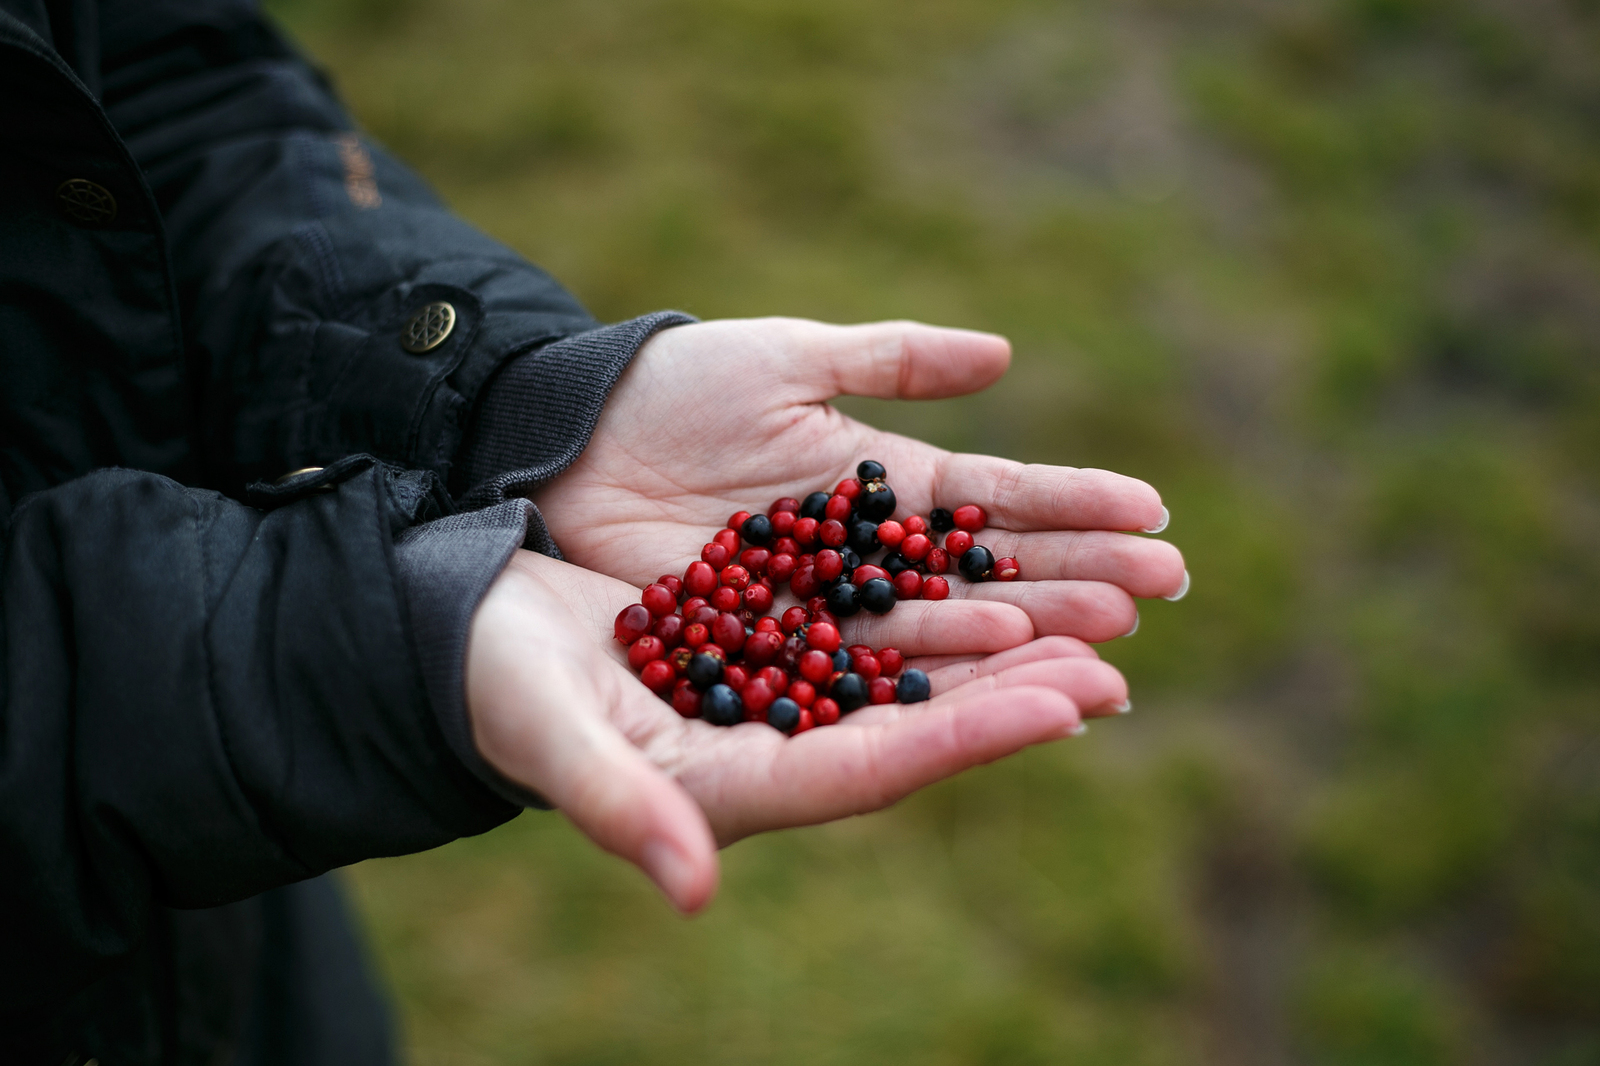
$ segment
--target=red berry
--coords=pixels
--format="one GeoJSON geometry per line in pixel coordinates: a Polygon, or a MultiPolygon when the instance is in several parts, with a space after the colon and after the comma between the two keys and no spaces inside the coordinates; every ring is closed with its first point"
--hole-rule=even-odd
{"type": "Polygon", "coordinates": [[[815,518],[800,518],[794,525],[791,535],[800,546],[807,547],[814,546],[817,542],[820,523],[815,518]]]}
{"type": "Polygon", "coordinates": [[[686,646],[681,646],[670,651],[665,661],[671,662],[677,674],[682,676],[686,670],[689,661],[695,653],[693,649],[686,646]]]}
{"type": "Polygon", "coordinates": [[[808,620],[814,619],[816,615],[827,611],[827,600],[825,596],[819,595],[808,599],[805,605],[808,613],[808,620]]]}
{"type": "Polygon", "coordinates": [[[781,616],[780,623],[782,631],[786,634],[792,633],[807,621],[806,609],[801,606],[794,606],[787,609],[781,616]]]}
{"type": "Polygon", "coordinates": [[[835,495],[830,497],[825,507],[824,516],[827,520],[842,521],[849,516],[852,506],[851,498],[841,495],[835,495]]]}
{"type": "Polygon", "coordinates": [[[797,513],[800,508],[800,500],[793,498],[787,497],[779,499],[772,504],[768,511],[769,518],[779,513],[797,513]]]}
{"type": "Polygon", "coordinates": [[[816,691],[815,686],[811,681],[802,678],[790,682],[785,694],[803,708],[809,708],[814,702],[816,698],[816,691]]]}
{"type": "Polygon", "coordinates": [[[798,659],[797,668],[801,677],[815,685],[820,685],[826,681],[833,671],[831,656],[826,652],[816,649],[811,649],[804,652],[798,659]]]}
{"type": "Polygon", "coordinates": [[[675,576],[668,574],[658,578],[656,583],[665,586],[673,595],[675,599],[681,596],[683,592],[683,585],[681,579],[675,576]]]}
{"type": "Polygon", "coordinates": [[[777,619],[769,617],[763,617],[756,622],[754,627],[756,632],[781,634],[781,628],[777,619]]]}
{"type": "Polygon", "coordinates": [[[816,724],[813,716],[809,710],[803,707],[800,711],[798,723],[791,732],[791,735],[796,735],[815,728],[816,724]]]}
{"type": "Polygon", "coordinates": [[[659,660],[665,655],[666,649],[664,643],[657,637],[646,635],[641,637],[630,646],[627,656],[629,664],[635,671],[639,671],[649,662],[659,660]]]}
{"type": "Polygon", "coordinates": [[[853,503],[860,495],[862,491],[862,485],[859,479],[853,478],[847,478],[838,483],[834,490],[834,495],[844,497],[853,503]]]}
{"type": "Polygon", "coordinates": [[[722,569],[719,574],[719,580],[721,584],[739,591],[743,590],[750,584],[751,576],[750,571],[744,567],[736,564],[730,564],[722,569]]]}
{"type": "Polygon", "coordinates": [[[744,624],[735,614],[725,612],[719,614],[711,629],[712,638],[717,645],[729,653],[742,650],[746,637],[744,624]]]}
{"type": "Polygon", "coordinates": [[[732,664],[724,667],[723,679],[722,683],[726,684],[737,692],[743,689],[750,679],[750,669],[743,664],[732,664]]]}
{"type": "Polygon", "coordinates": [[[642,591],[640,599],[641,604],[656,618],[660,618],[674,612],[677,605],[677,598],[666,586],[658,584],[652,584],[645,587],[642,591]]]}
{"type": "Polygon", "coordinates": [[[871,564],[863,564],[856,567],[852,573],[851,582],[858,587],[862,586],[867,580],[880,579],[889,580],[889,573],[882,568],[871,564]]]}
{"type": "Polygon", "coordinates": [[[900,523],[893,520],[888,520],[879,524],[877,528],[877,537],[880,543],[886,547],[892,549],[898,547],[907,535],[907,529],[900,523]]]}
{"type": "Polygon", "coordinates": [[[712,538],[713,543],[721,544],[728,549],[730,555],[739,551],[742,541],[740,533],[731,529],[724,529],[718,531],[712,538]]]}
{"type": "Polygon", "coordinates": [[[907,600],[917,598],[921,591],[923,583],[923,576],[915,570],[905,570],[892,579],[897,600],[907,600]]]}
{"type": "Polygon", "coordinates": [[[646,663],[640,671],[640,679],[645,686],[658,695],[668,694],[676,681],[676,672],[670,663],[664,660],[658,659],[646,663]]]}
{"type": "Polygon", "coordinates": [[[798,558],[801,553],[799,544],[791,537],[776,537],[768,548],[774,557],[781,554],[787,554],[798,558]]]}
{"type": "Polygon", "coordinates": [[[817,577],[820,582],[830,582],[839,578],[843,571],[843,559],[840,553],[831,549],[825,549],[817,554],[816,561],[814,565],[817,577]]]}
{"type": "Polygon", "coordinates": [[[713,591],[710,601],[710,606],[718,613],[732,612],[738,609],[741,603],[741,595],[739,591],[727,586],[722,586],[713,591]]]}
{"type": "Polygon", "coordinates": [[[996,581],[1014,581],[1020,576],[1020,569],[1017,560],[1012,557],[1005,557],[996,561],[994,569],[994,576],[996,581]]]}
{"type": "Polygon", "coordinates": [[[698,649],[707,643],[710,638],[709,626],[701,623],[692,623],[685,627],[683,635],[685,646],[691,649],[698,649]]]}
{"type": "Polygon", "coordinates": [[[651,624],[651,613],[641,604],[632,604],[622,610],[616,617],[614,625],[614,636],[623,645],[631,645],[647,632],[651,624]]]}
{"type": "Polygon", "coordinates": [[[762,584],[754,584],[745,589],[742,595],[743,606],[757,616],[766,614],[772,609],[774,602],[774,596],[771,588],[762,584]]]}
{"type": "Polygon", "coordinates": [[[776,659],[783,642],[782,636],[775,632],[758,630],[745,639],[743,650],[744,660],[757,667],[766,666],[776,659]]]}
{"type": "Polygon", "coordinates": [[[685,600],[681,609],[681,613],[687,621],[694,621],[693,612],[699,608],[707,606],[708,602],[706,598],[702,596],[693,596],[685,600]]]}
{"type": "Polygon", "coordinates": [[[748,717],[752,714],[762,716],[778,696],[762,678],[758,677],[746,683],[740,693],[748,717]]]}
{"type": "Polygon", "coordinates": [[[695,690],[686,678],[678,681],[673,689],[672,700],[673,707],[683,718],[694,718],[700,716],[701,694],[695,690]]]}
{"type": "Polygon", "coordinates": [[[841,645],[841,639],[838,629],[833,625],[826,622],[814,622],[808,627],[806,641],[809,646],[816,649],[830,654],[838,650],[841,645]]]}
{"type": "Polygon", "coordinates": [[[772,532],[775,538],[784,538],[789,537],[798,518],[796,513],[789,511],[780,511],[771,517],[772,532]]]}
{"type": "Polygon", "coordinates": [[[704,561],[697,561],[690,564],[684,574],[684,588],[692,597],[707,597],[717,586],[717,570],[704,561]]]}
{"type": "Polygon", "coordinates": [[[918,562],[924,559],[929,553],[932,548],[932,543],[925,534],[912,534],[905,537],[900,546],[900,554],[909,561],[918,562]]]}
{"type": "Polygon", "coordinates": [[[676,614],[668,614],[656,620],[652,625],[650,630],[651,634],[661,639],[667,648],[675,648],[682,643],[683,631],[687,623],[683,616],[676,614]]]}
{"type": "Polygon", "coordinates": [[[972,504],[957,507],[953,513],[953,519],[957,529],[969,532],[976,532],[984,528],[987,522],[987,515],[982,507],[972,504]]]}
{"type": "Polygon", "coordinates": [[[879,660],[869,653],[865,654],[852,656],[852,670],[869,681],[879,677],[883,672],[879,660]]]}
{"type": "Polygon", "coordinates": [[[792,593],[798,598],[804,599],[815,595],[821,589],[821,583],[813,566],[805,566],[798,569],[791,579],[790,586],[792,593]]]}
{"type": "Polygon", "coordinates": [[[840,709],[838,703],[827,696],[816,700],[811,709],[814,718],[819,726],[825,726],[837,723],[840,716],[840,709]]]}
{"type": "Polygon", "coordinates": [[[894,648],[883,648],[876,653],[882,669],[882,676],[891,677],[898,676],[905,667],[905,659],[901,652],[894,648]]]}
{"type": "Polygon", "coordinates": [[[974,545],[974,539],[971,533],[962,529],[956,529],[948,533],[945,538],[944,548],[951,558],[960,559],[962,555],[974,545]]]}
{"type": "Polygon", "coordinates": [[[873,654],[873,650],[870,645],[860,644],[847,645],[844,650],[853,658],[864,654],[869,655],[873,654]]]}
{"type": "Polygon", "coordinates": [[[808,649],[802,636],[797,633],[786,638],[781,648],[775,664],[787,671],[793,671],[797,669],[797,664],[800,657],[808,649]]]}
{"type": "Polygon", "coordinates": [[[950,560],[950,555],[944,548],[932,548],[923,563],[930,574],[942,574],[948,571],[950,560]]]}
{"type": "Polygon", "coordinates": [[[949,594],[949,583],[944,577],[934,576],[925,580],[921,595],[923,600],[938,601],[946,599],[949,594]]]}
{"type": "Polygon", "coordinates": [[[880,676],[868,682],[868,695],[870,704],[884,704],[896,702],[896,683],[889,678],[880,676]]]}
{"type": "Polygon", "coordinates": [[[829,611],[824,609],[815,611],[809,612],[809,621],[811,624],[822,623],[833,626],[837,630],[839,627],[838,619],[829,611]]]}
{"type": "Polygon", "coordinates": [[[847,538],[845,527],[840,521],[833,519],[827,519],[819,528],[819,541],[828,547],[836,549],[842,546],[847,538]]]}
{"type": "Polygon", "coordinates": [[[731,516],[728,520],[725,528],[736,531],[741,530],[744,523],[751,517],[751,513],[747,511],[738,511],[731,516]]]}
{"type": "Polygon", "coordinates": [[[795,556],[789,554],[776,554],[766,563],[765,574],[775,584],[780,584],[791,579],[797,568],[795,556]]]}
{"type": "Polygon", "coordinates": [[[757,679],[764,681],[777,697],[783,695],[789,684],[788,674],[783,670],[775,666],[766,666],[756,673],[757,679]]]}
{"type": "Polygon", "coordinates": [[[702,600],[694,609],[692,613],[685,613],[684,618],[691,623],[698,623],[709,627],[719,612],[716,608],[702,600]]]}
{"type": "Polygon", "coordinates": [[[914,534],[926,534],[928,531],[928,525],[926,520],[920,516],[913,515],[905,520],[903,524],[907,535],[914,534]]]}
{"type": "Polygon", "coordinates": [[[771,558],[771,554],[766,548],[752,547],[741,552],[738,558],[739,565],[743,567],[752,575],[761,575],[765,573],[771,558]]]}

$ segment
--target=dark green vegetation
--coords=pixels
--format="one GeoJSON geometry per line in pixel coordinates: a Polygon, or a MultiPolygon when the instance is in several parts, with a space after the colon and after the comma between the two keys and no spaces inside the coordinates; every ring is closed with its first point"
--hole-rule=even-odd
{"type": "Polygon", "coordinates": [[[1064,744],[965,776],[871,819],[744,842],[727,852],[723,897],[702,920],[675,920],[636,874],[587,847],[556,815],[530,815],[489,836],[354,873],[420,1063],[1310,1063],[1349,1066],[1600,1063],[1600,5],[1591,0],[1341,0],[1133,3],[919,0],[282,0],[277,9],[339,78],[359,117],[476,221],[552,270],[605,318],[676,305],[706,317],[780,312],[844,321],[902,316],[1003,331],[1017,343],[1014,373],[984,397],[912,408],[848,402],[850,411],[951,446],[1135,473],[1162,489],[1195,580],[1186,602],[1147,605],[1139,634],[1106,650],[1133,680],[1137,713],[1064,744]]]}

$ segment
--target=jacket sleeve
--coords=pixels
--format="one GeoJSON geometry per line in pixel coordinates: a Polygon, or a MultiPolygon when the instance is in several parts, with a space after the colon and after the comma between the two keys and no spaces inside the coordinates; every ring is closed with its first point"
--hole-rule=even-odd
{"type": "Polygon", "coordinates": [[[236,494],[249,481],[363,452],[447,476],[480,393],[498,369],[519,356],[597,325],[582,307],[547,274],[449,213],[418,178],[357,132],[324,79],[296,54],[247,0],[105,0],[100,11],[103,102],[151,185],[164,218],[202,426],[206,483],[236,494]],[[455,322],[445,342],[423,353],[405,350],[401,333],[419,312],[434,303],[449,303],[455,322]]]}
{"type": "MultiPolygon", "coordinates": [[[[446,504],[435,477],[358,457],[253,495],[254,507],[138,471],[102,471],[30,497],[5,522],[0,545],[0,870],[0,1014],[58,1001],[140,942],[154,906],[206,908],[368,857],[415,851],[488,829],[516,813],[463,759],[464,723],[439,719],[427,694],[400,574],[398,541],[446,504]]],[[[468,569],[478,574],[486,554],[509,554],[524,534],[512,521],[503,537],[472,555],[468,569]]]]}

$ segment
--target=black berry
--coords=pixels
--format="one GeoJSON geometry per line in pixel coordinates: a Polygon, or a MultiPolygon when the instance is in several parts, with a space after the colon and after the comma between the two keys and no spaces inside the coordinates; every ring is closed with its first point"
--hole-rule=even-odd
{"type": "Polygon", "coordinates": [[[837,618],[846,618],[857,614],[861,607],[858,589],[846,579],[838,583],[828,590],[826,597],[829,611],[837,618]]]}
{"type": "Polygon", "coordinates": [[[849,652],[842,648],[832,653],[831,657],[833,670],[839,672],[847,672],[851,670],[852,664],[852,659],[849,652]]]}
{"type": "Polygon", "coordinates": [[[839,705],[841,712],[847,714],[865,705],[869,699],[868,683],[861,675],[854,673],[845,673],[834,681],[829,693],[831,698],[839,705]]]}
{"type": "Polygon", "coordinates": [[[900,703],[906,704],[927,701],[931,695],[931,687],[927,674],[917,669],[906,669],[896,685],[896,697],[900,703]]]}
{"type": "Polygon", "coordinates": [[[877,523],[892,517],[896,507],[896,497],[891,487],[881,481],[866,483],[856,503],[856,511],[864,519],[877,523]]]}
{"type": "Polygon", "coordinates": [[[715,684],[706,691],[701,706],[701,718],[714,725],[731,726],[740,723],[743,719],[744,707],[739,695],[729,686],[722,684],[715,684]]]}
{"type": "Polygon", "coordinates": [[[858,597],[860,605],[872,613],[881,615],[891,611],[896,601],[894,585],[884,578],[873,578],[864,582],[860,587],[858,597]]]}
{"type": "Polygon", "coordinates": [[[961,556],[958,566],[961,575],[971,582],[981,582],[989,579],[993,576],[994,558],[989,549],[981,545],[974,545],[961,556]]]}
{"type": "Polygon", "coordinates": [[[877,535],[878,524],[864,519],[856,519],[847,526],[847,545],[856,552],[864,556],[876,551],[880,547],[877,535]]]}
{"type": "Polygon", "coordinates": [[[800,706],[793,700],[787,697],[779,697],[768,707],[767,716],[768,724],[786,734],[792,733],[800,721],[800,706]]]}
{"type": "Polygon", "coordinates": [[[756,546],[763,547],[770,543],[773,537],[773,530],[771,521],[766,515],[758,514],[752,516],[743,523],[741,531],[744,540],[756,546]]]}
{"type": "Polygon", "coordinates": [[[724,674],[724,663],[719,659],[707,653],[698,653],[691,657],[686,669],[686,675],[692,687],[699,691],[704,692],[721,682],[724,674]]]}
{"type": "Polygon", "coordinates": [[[954,518],[951,511],[941,508],[935,508],[930,512],[928,520],[930,528],[936,532],[943,533],[955,528],[954,518]]]}
{"type": "Polygon", "coordinates": [[[840,549],[840,554],[844,569],[844,575],[847,581],[851,572],[861,565],[861,556],[853,549],[846,546],[840,549]]]}
{"type": "Polygon", "coordinates": [[[802,502],[799,513],[802,518],[810,518],[820,523],[824,520],[827,502],[831,494],[823,491],[810,493],[802,502]]]}
{"type": "Polygon", "coordinates": [[[872,460],[863,460],[858,466],[856,471],[858,479],[864,482],[884,479],[886,475],[886,469],[882,463],[872,460]]]}
{"type": "Polygon", "coordinates": [[[892,579],[904,571],[917,568],[899,552],[892,552],[886,556],[880,564],[890,575],[892,579]]]}

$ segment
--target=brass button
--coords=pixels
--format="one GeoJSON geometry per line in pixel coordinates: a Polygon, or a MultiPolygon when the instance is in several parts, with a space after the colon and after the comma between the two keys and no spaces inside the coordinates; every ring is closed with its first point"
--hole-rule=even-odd
{"type": "Polygon", "coordinates": [[[319,466],[312,466],[295,470],[287,473],[275,479],[274,484],[281,485],[293,479],[302,475],[321,472],[324,468],[319,466]]]}
{"type": "Polygon", "coordinates": [[[417,354],[426,353],[440,346],[450,335],[456,322],[456,311],[450,303],[441,301],[428,304],[413,315],[402,331],[401,345],[406,351],[417,354]]]}
{"type": "Polygon", "coordinates": [[[58,208],[70,220],[83,226],[100,226],[108,224],[117,216],[118,208],[114,196],[104,187],[94,182],[80,178],[72,178],[62,183],[55,192],[58,208]]]}

